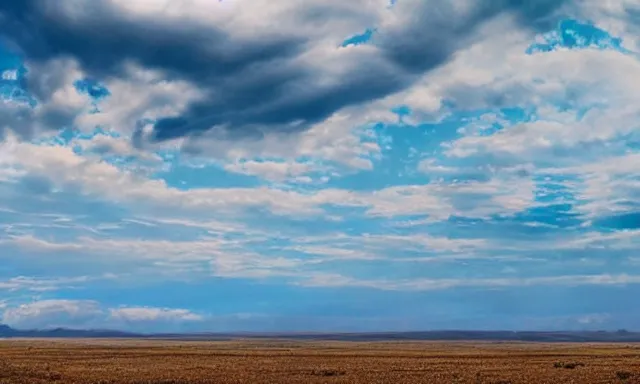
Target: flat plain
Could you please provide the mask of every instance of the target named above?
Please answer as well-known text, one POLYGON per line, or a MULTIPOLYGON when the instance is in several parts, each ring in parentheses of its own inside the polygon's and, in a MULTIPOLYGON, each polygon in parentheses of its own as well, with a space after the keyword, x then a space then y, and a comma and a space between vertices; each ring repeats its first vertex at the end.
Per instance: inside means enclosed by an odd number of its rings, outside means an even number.
POLYGON ((73 383, 184 384, 225 383, 392 383, 491 383, 495 384, 542 383, 640 383, 640 344, 601 344, 438 342, 334 342, 278 340, 184 341, 91 339, 27 340, 0 340, 0 383, 8 384, 73 383))

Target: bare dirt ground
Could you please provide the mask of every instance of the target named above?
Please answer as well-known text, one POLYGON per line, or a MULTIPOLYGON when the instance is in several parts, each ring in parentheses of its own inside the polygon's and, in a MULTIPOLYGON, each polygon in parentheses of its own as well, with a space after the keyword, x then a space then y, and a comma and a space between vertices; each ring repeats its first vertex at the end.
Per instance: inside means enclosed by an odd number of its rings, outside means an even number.
POLYGON ((38 384, 43 383, 156 383, 161 384, 214 383, 398 383, 501 383, 573 383, 578 384, 601 383, 640 383, 640 344, 579 344, 424 342, 308 342, 269 340, 244 340, 220 342, 196 342, 129 340, 0 340, 0 383, 38 384))

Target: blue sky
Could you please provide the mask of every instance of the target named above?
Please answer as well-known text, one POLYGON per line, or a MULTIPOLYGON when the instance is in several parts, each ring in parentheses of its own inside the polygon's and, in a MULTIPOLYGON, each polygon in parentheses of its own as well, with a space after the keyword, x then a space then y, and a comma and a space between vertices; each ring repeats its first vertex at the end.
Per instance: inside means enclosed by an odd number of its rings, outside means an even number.
POLYGON ((38 0, 0 6, 0 70, 0 322, 20 328, 74 327, 156 331, 356 331, 438 329, 637 329, 640 311, 629 304, 640 294, 640 82, 640 27, 634 2, 562 1, 433 2, 416 0, 335 2, 331 1, 197 0, 184 7, 181 1, 81 0, 55 9, 38 0))

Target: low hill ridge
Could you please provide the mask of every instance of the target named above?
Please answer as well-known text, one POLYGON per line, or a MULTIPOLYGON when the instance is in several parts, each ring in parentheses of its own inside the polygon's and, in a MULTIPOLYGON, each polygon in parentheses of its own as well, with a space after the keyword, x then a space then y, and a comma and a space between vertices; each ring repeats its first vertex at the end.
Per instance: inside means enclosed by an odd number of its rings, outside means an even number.
POLYGON ((206 333, 152 333, 144 334, 112 330, 89 330, 61 328, 37 330, 19 330, 0 323, 0 338, 148 338, 186 340, 225 340, 241 338, 263 339, 267 338, 288 339, 323 340, 364 341, 406 340, 457 341, 518 341, 541 342, 640 342, 640 333, 621 330, 615 332, 599 331, 475 331, 445 330, 402 332, 368 332, 358 333, 354 332, 346 333, 337 332, 327 333, 299 332, 295 333, 279 332, 264 333, 254 332, 206 333))

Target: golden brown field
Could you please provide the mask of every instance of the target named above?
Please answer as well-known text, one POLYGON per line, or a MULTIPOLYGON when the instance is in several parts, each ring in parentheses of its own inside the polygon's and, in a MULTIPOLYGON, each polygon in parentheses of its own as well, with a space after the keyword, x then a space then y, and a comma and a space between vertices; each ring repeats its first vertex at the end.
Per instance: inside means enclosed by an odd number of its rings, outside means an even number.
POLYGON ((582 344, 400 342, 357 343, 353 342, 307 342, 267 340, 263 341, 243 340, 228 342, 200 342, 121 340, 0 340, 0 383, 162 383, 166 384, 191 383, 437 383, 577 383, 640 383, 640 345, 582 344))

